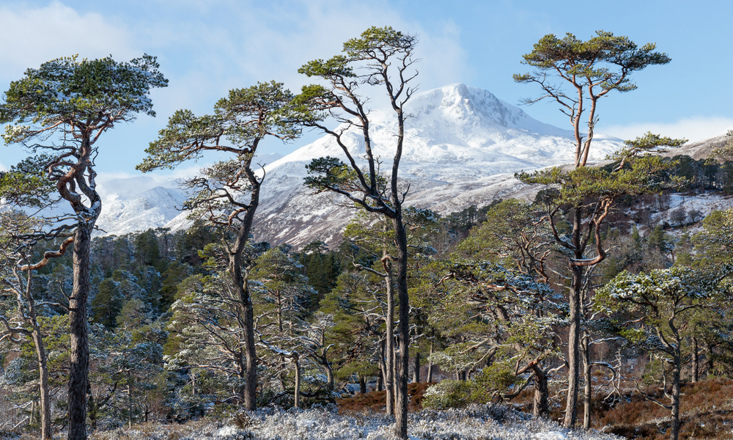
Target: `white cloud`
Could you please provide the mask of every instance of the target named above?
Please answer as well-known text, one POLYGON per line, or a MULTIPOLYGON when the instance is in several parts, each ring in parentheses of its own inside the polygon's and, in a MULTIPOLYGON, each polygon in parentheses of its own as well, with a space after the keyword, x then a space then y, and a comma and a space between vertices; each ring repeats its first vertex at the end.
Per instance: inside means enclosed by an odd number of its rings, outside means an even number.
POLYGON ((309 60, 330 57, 340 53, 344 41, 356 37, 369 26, 391 26, 406 33, 418 35, 419 39, 416 56, 422 60, 416 65, 420 72, 416 82, 424 90, 471 79, 474 73, 467 66, 467 55, 459 43, 459 27, 447 20, 443 25, 427 29, 405 17, 383 0, 368 2, 336 2, 320 0, 306 2, 259 3, 243 1, 229 4, 221 9, 226 11, 225 15, 215 9, 202 11, 202 17, 189 16, 178 22, 162 20, 140 32, 150 32, 148 40, 156 42, 163 52, 185 53, 185 62, 169 53, 160 55, 161 69, 170 79, 169 89, 159 91, 161 98, 155 102, 162 115, 173 109, 183 107, 208 112, 216 99, 225 95, 229 89, 249 86, 258 81, 280 80, 296 93, 301 86, 316 80, 297 73, 298 68, 309 60))
POLYGON ((127 196, 138 194, 155 187, 175 188, 178 187, 178 182, 195 176, 203 165, 194 163, 191 167, 180 167, 170 171, 160 171, 148 173, 104 172, 99 173, 97 180, 99 193, 105 195, 116 193, 124 194, 127 196))
POLYGON ((139 55, 130 48, 131 34, 124 28, 116 25, 97 13, 80 13, 73 9, 58 2, 53 2, 44 7, 34 8, 21 3, 11 6, 0 6, 0 14, 2 21, 0 28, 0 56, 3 60, 3 68, 0 74, 0 81, 9 81, 19 78, 27 68, 40 66, 43 62, 60 57, 78 54, 83 58, 99 58, 112 54, 117 59, 130 58, 139 55))
POLYGON ((604 127, 603 133, 625 139, 634 139, 650 131, 657 134, 677 138, 684 138, 690 141, 700 141, 726 134, 728 130, 733 130, 733 119, 724 117, 711 117, 695 116, 697 117, 684 118, 674 122, 663 123, 657 122, 650 122, 604 127))

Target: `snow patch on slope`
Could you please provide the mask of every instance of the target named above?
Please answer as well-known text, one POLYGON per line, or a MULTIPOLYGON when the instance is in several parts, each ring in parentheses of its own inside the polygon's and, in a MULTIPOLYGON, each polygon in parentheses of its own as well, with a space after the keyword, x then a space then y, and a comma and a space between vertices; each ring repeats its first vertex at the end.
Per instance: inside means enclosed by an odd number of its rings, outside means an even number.
MULTIPOLYGON (((406 107, 408 116, 400 172, 401 181, 410 185, 406 205, 432 209, 442 214, 459 211, 473 204, 483 206, 495 199, 517 194, 521 197, 531 198, 535 192, 513 177, 513 173, 569 163, 574 160, 574 142, 572 133, 533 119, 522 110, 498 99, 490 92, 460 84, 456 84, 415 95, 406 107)), ((298 247, 316 239, 331 243, 338 239, 338 234, 322 235, 342 230, 354 212, 337 205, 351 205, 345 199, 333 196, 330 205, 325 198, 313 198, 302 184, 306 171, 305 166, 314 158, 330 156, 346 159, 340 148, 330 136, 325 136, 268 165, 255 232, 259 238, 278 243, 287 242, 298 247)), ((381 161, 384 174, 390 171, 395 145, 396 121, 392 110, 375 110, 369 114, 374 155, 381 161)), ((623 145, 619 139, 596 135, 590 161, 600 161, 623 145)), ((360 165, 364 165, 365 146, 360 131, 350 128, 342 138, 360 165)))
MULTIPOLYGON (((571 132, 534 120, 522 110, 499 99, 489 92, 459 83, 414 95, 407 106, 406 132, 399 179, 410 187, 405 205, 432 209, 442 214, 459 211, 471 205, 483 206, 498 198, 515 197, 532 198, 535 190, 514 179, 513 173, 573 162, 574 140, 571 132)), ((313 159, 326 156, 345 158, 340 148, 330 136, 325 136, 281 158, 266 156, 266 172, 254 231, 256 238, 276 244, 286 242, 299 247, 315 239, 333 243, 354 213, 353 204, 338 196, 322 194, 317 196, 303 186, 307 164, 313 159)), ((187 228, 191 223, 186 214, 175 210, 184 199, 181 191, 142 176, 135 185, 126 180, 108 182, 103 207, 103 217, 98 224, 111 233, 118 234, 162 226, 175 230, 187 228), (118 188, 126 188, 126 196, 118 195, 118 188), (156 185, 164 188, 151 191, 156 185)), ((383 174, 389 174, 395 146, 396 121, 392 109, 375 109, 369 114, 374 154, 380 159, 383 174)), ((623 144, 620 140, 596 135, 591 153, 591 161, 600 161, 623 144)), ((344 134, 343 141, 362 166, 365 149, 361 132, 352 128, 344 134)))

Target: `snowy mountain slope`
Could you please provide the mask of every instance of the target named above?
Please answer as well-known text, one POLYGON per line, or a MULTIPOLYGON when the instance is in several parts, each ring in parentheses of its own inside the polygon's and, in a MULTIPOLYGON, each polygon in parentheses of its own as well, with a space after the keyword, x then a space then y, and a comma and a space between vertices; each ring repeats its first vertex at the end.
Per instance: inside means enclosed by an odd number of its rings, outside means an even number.
POLYGON ((158 186, 136 193, 130 193, 123 195, 117 192, 110 192, 115 188, 121 187, 113 185, 109 188, 101 191, 103 210, 97 222, 97 226, 103 234, 111 234, 120 235, 152 228, 165 227, 170 221, 181 213, 180 208, 186 197, 184 192, 176 188, 169 188, 158 186))
MULTIPOLYGON (((182 213, 181 208, 188 194, 179 187, 178 182, 196 175, 195 169, 182 169, 171 175, 148 174, 144 175, 100 175, 98 189, 102 200, 103 210, 96 224, 100 229, 98 235, 114 234, 119 235, 146 230, 152 228, 166 227, 175 230, 187 228, 190 224, 186 213, 182 213)), ((269 163, 282 158, 280 154, 274 153, 257 155, 255 163, 269 163)))
MULTIPOLYGON (((511 196, 532 197, 534 192, 513 178, 513 173, 572 162, 574 155, 572 133, 534 120, 520 109, 498 99, 488 91, 457 84, 416 95, 409 103, 405 145, 399 175, 411 187, 406 203, 413 206, 432 209, 443 214, 461 210, 473 204, 480 206, 490 203, 493 199, 511 196)), ((332 243, 354 212, 341 205, 351 205, 333 195, 315 197, 301 184, 306 174, 305 165, 315 158, 326 156, 344 157, 340 149, 330 137, 323 137, 268 166, 255 230, 258 238, 276 243, 286 242, 297 247, 316 239, 332 243)), ((391 111, 375 110, 370 114, 375 152, 387 170, 391 168, 396 122, 391 111)), ((621 146, 621 140, 597 136, 591 160, 601 160, 621 146)), ((345 143, 356 156, 361 156, 364 150, 363 141, 357 132, 347 132, 345 143)))
MULTIPOLYGON (((568 163, 574 159, 573 133, 532 119, 521 109, 500 100, 488 91, 457 84, 414 95, 407 107, 408 116, 400 178, 411 187, 405 204, 430 209, 443 214, 459 211, 473 204, 480 206, 490 203, 494 198, 519 197, 531 198, 535 192, 512 177, 515 172, 568 163)), ((266 166, 266 176, 255 226, 255 238, 277 244, 285 242, 298 247, 316 239, 332 243, 354 213, 347 203, 335 196, 323 194, 316 196, 302 185, 306 172, 305 165, 315 158, 326 156, 344 157, 342 151, 328 135, 266 166)), ((163 184, 167 188, 155 188, 124 197, 113 191, 106 195, 99 225, 109 233, 118 234, 162 226, 175 230, 187 227, 190 223, 185 214, 173 210, 183 200, 182 192, 163 184)), ((374 110, 370 115, 374 148, 385 169, 391 169, 396 123, 392 110, 374 110)), ((621 140, 596 135, 590 160, 601 160, 621 145, 621 140)), ((356 131, 349 131, 345 136, 347 144, 356 157, 363 156, 364 142, 356 131)), ((110 188, 125 186, 112 184, 110 188)))

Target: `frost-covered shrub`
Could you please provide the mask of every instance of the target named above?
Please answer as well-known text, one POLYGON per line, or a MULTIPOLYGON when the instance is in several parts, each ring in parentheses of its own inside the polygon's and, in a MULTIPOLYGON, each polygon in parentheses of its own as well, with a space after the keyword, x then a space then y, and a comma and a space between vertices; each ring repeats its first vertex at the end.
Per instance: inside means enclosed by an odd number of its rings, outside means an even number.
POLYGON ((423 398, 422 404, 424 408, 434 409, 463 408, 472 402, 472 396, 473 386, 472 382, 452 380, 444 380, 429 387, 426 391, 423 398))
POLYGON ((10 361, 5 369, 4 374, 0 378, 0 385, 11 385, 20 386, 36 378, 37 380, 37 375, 34 371, 35 366, 25 357, 17 357, 10 361))
MULTIPOLYGON (((507 363, 495 363, 490 366, 482 370, 474 379, 475 384, 474 388, 479 388, 473 393, 480 395, 483 390, 485 395, 496 390, 504 392, 509 391, 523 381, 513 372, 513 367, 507 363)), ((487 403, 485 402, 474 402, 476 403, 487 403)))
POLYGON ((520 380, 507 365, 497 363, 480 371, 473 379, 466 381, 444 380, 428 388, 425 393, 422 403, 424 408, 434 409, 463 408, 472 404, 485 404, 491 402, 496 392, 509 392, 520 380))

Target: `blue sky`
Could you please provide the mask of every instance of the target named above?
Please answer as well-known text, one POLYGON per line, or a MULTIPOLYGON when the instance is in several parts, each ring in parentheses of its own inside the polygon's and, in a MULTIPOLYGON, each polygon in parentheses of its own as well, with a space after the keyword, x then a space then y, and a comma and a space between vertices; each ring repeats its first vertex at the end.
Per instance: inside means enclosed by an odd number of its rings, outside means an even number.
MULTIPOLYGON (((303 63, 314 58, 327 58, 337 53, 345 40, 359 35, 366 27, 387 25, 419 36, 419 79, 421 91, 459 82, 489 90, 499 98, 516 105, 523 98, 537 96, 538 90, 530 85, 514 84, 511 74, 529 71, 520 60, 544 34, 563 35, 568 31, 585 40, 601 29, 628 36, 639 44, 654 42, 673 59, 669 65, 651 67, 633 76, 640 89, 626 94, 613 94, 601 102, 598 132, 629 139, 649 130, 672 136, 698 140, 720 135, 733 128, 733 87, 730 80, 733 70, 729 47, 733 40, 733 2, 704 0, 693 1, 621 0, 611 2, 476 0, 381 0, 359 1, 315 0, 129 0, 118 2, 71 0, 50 2, 1 0, 0 9, 0 87, 4 92, 12 80, 19 79, 27 67, 35 67, 53 58, 75 54, 91 59, 111 55, 118 60, 127 60, 148 53, 157 57, 171 85, 152 94, 158 118, 140 116, 136 122, 115 128, 100 139, 101 149, 97 164, 101 173, 132 174, 146 147, 176 109, 189 108, 199 114, 210 112, 214 103, 231 89, 274 79, 296 91, 309 80, 296 72, 303 63)), ((551 103, 522 107, 530 116, 566 129, 568 121, 551 103)), ((10 166, 25 155, 19 147, 0 146, 0 169, 10 166)), ((288 146, 267 145, 273 152, 286 153, 314 139, 312 134, 288 146)))

